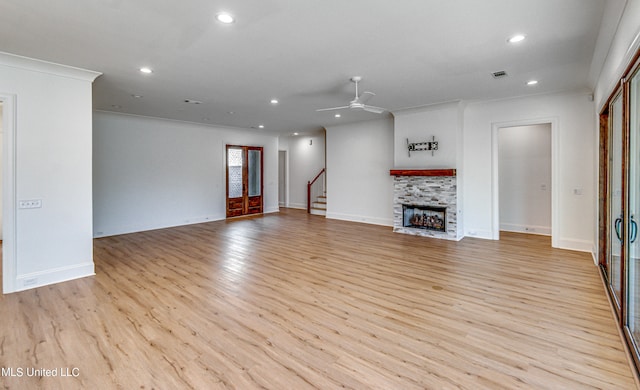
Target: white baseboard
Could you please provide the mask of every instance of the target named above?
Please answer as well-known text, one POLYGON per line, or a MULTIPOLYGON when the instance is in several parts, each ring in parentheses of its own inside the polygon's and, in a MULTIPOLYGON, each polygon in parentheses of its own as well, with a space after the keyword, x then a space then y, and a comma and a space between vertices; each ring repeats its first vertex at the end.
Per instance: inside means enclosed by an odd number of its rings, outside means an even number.
POLYGON ((493 235, 491 231, 490 230, 476 229, 469 229, 464 233, 464 237, 478 238, 491 240, 493 239, 493 235))
POLYGON ((555 247, 562 249, 572 250, 576 251, 592 253, 593 255, 593 241, 562 238, 558 239, 555 247))
POLYGON ((385 226, 393 227, 393 218, 387 218, 371 217, 358 215, 342 214, 344 213, 327 212, 326 218, 330 219, 334 219, 355 222, 371 224, 385 226))
POLYGON ((92 262, 81 263, 76 265, 64 267, 32 273, 17 276, 15 285, 17 285, 16 292, 67 281, 95 275, 94 263, 92 262))
POLYGON ((500 223, 500 230, 503 231, 532 234, 546 235, 549 236, 551 235, 551 227, 544 226, 530 225, 513 224, 507 223, 500 223))
POLYGON ((196 224, 222 220, 226 218, 224 215, 209 215, 211 216, 193 217, 185 220, 155 225, 133 225, 116 227, 115 229, 99 228, 98 227, 94 228, 93 238, 99 238, 132 233, 163 229, 174 227, 196 224))
POLYGON ((264 214, 275 213, 279 212, 280 211, 280 207, 278 206, 279 207, 274 207, 265 209, 263 212, 264 214))

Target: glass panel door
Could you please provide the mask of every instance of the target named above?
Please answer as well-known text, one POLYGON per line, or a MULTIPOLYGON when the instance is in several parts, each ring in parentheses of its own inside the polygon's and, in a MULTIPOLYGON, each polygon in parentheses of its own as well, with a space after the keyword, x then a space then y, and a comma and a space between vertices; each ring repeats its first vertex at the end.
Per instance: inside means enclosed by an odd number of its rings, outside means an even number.
POLYGON ((262 194, 263 190, 262 181, 263 176, 262 167, 263 166, 262 157, 263 147, 257 147, 227 145, 227 157, 226 162, 227 180, 227 198, 226 217, 233 217, 263 212, 263 198, 262 194))
POLYGON ((629 168, 628 204, 629 222, 628 228, 629 250, 626 271, 627 301, 626 305, 627 311, 627 326, 636 347, 639 345, 640 337, 640 241, 638 238, 638 222, 640 215, 640 124, 639 120, 640 102, 640 70, 637 70, 631 80, 629 86, 629 139, 630 143, 629 168))
POLYGON ((609 287, 613 291, 614 301, 619 312, 620 310, 621 298, 621 263, 623 232, 623 217, 622 212, 623 192, 622 188, 623 136, 623 102, 622 93, 619 93, 612 102, 609 111, 610 139, 609 188, 610 193, 609 214, 610 234, 606 268, 609 287))
POLYGON ((242 149, 236 148, 229 148, 228 153, 228 170, 229 190, 228 194, 229 198, 238 198, 242 197, 243 173, 243 166, 242 149))
POLYGON ((249 175, 249 197, 257 196, 261 196, 261 150, 256 150, 251 149, 248 151, 249 163, 248 169, 249 175))

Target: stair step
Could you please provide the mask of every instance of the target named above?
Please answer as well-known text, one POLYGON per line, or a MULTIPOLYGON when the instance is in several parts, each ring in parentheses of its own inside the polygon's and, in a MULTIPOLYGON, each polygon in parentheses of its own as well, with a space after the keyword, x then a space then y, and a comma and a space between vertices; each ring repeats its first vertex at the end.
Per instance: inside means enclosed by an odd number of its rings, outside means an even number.
POLYGON ((312 208, 320 209, 325 210, 326 210, 327 206, 327 203, 325 202, 313 202, 312 204, 312 208))
POLYGON ((319 215, 326 216, 326 209, 321 209, 313 207, 310 209, 310 213, 314 215, 319 215))

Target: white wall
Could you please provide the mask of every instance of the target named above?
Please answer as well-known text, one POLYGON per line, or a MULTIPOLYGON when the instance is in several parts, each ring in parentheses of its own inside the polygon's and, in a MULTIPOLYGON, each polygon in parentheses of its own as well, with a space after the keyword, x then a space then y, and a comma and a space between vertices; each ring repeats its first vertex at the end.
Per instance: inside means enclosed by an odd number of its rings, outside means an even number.
MULTIPOLYGON (((81 70, 11 55, 0 52, 0 94, 15 96, 15 165, 13 169, 15 173, 15 193, 18 200, 42 200, 42 208, 12 210, 15 215, 15 247, 13 259, 5 259, 3 270, 3 289, 5 293, 39 286, 94 274, 92 251, 92 131, 92 82, 98 73, 81 70)), ((5 134, 10 130, 4 129, 5 134)))
POLYGON ((279 150, 287 151, 287 155, 288 161, 287 165, 288 175, 287 181, 288 201, 287 207, 306 209, 307 205, 307 183, 315 177, 322 169, 326 167, 325 162, 326 149, 325 140, 325 131, 311 133, 294 136, 281 136, 279 139, 279 150))
POLYGON ((557 226, 553 226, 555 234, 555 243, 558 247, 591 252, 593 246, 596 204, 595 171, 594 152, 597 148, 594 104, 585 93, 566 93, 467 104, 464 117, 464 186, 465 235, 492 239, 494 231, 499 226, 493 226, 493 213, 492 202, 494 197, 492 184, 493 154, 493 129, 502 124, 525 122, 536 123, 554 122, 557 127, 553 170, 557 180, 557 202, 553 211, 557 226), (577 189, 581 194, 574 194, 577 189))
POLYGON ((393 119, 383 119, 353 124, 327 127, 327 218, 331 218, 391 226, 393 225, 393 178, 389 175, 394 163, 393 119))
POLYGON ((445 169, 458 168, 458 145, 461 127, 460 117, 461 105, 457 102, 434 105, 405 111, 394 112, 394 168, 445 169), (427 151, 413 151, 409 157, 407 147, 407 138, 410 143, 415 143, 431 141, 434 136, 438 144, 438 150, 433 152, 427 151))
POLYGON ((551 231, 551 124, 541 124, 542 125, 520 126, 499 129, 499 198, 500 230, 550 235, 551 231))
POLYGON ((225 144, 264 146, 264 213, 278 211, 278 153, 277 138, 256 131, 209 126, 151 118, 102 112, 94 112, 94 233, 97 237, 224 219, 226 211, 225 144))

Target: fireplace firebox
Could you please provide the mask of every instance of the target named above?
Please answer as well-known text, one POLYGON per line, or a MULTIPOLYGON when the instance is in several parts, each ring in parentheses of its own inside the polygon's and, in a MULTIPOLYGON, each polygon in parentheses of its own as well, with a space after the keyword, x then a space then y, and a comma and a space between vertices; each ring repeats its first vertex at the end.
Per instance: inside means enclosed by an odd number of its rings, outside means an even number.
POLYGON ((403 204, 403 226, 406 227, 430 230, 442 232, 446 232, 446 207, 415 205, 407 205, 403 204))

